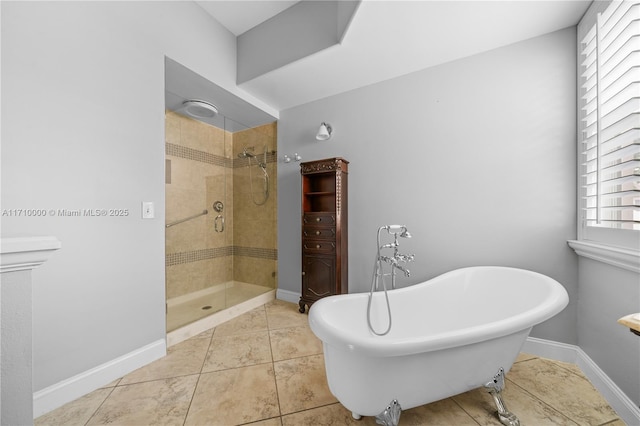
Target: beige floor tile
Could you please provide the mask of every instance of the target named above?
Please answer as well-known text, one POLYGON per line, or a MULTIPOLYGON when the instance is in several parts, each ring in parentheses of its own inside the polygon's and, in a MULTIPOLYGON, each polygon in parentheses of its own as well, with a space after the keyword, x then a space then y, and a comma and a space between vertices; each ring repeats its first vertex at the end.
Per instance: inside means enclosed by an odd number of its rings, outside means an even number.
POLYGON ((300 327, 291 327, 273 330, 269 332, 274 361, 294 358, 303 356, 319 354, 323 353, 322 343, 313 333, 307 325, 300 327))
MULTIPOLYGON (((575 426, 575 423, 560 413, 532 396, 511 382, 507 380, 502 396, 507 409, 517 416, 522 425, 551 426, 560 425, 575 426)), ((497 415, 497 408, 490 394, 484 388, 480 388, 452 397, 477 423, 484 426, 501 424, 497 415)))
POLYGON ((202 374, 187 417, 185 425, 234 425, 272 418, 280 415, 273 368, 271 364, 258 365, 202 374))
POLYGON ((249 424, 252 426, 282 426, 281 418, 280 417, 276 417, 274 418, 256 422, 249 424))
MULTIPOLYGON (((447 399, 433 403, 402 411, 399 425, 406 426, 445 425, 477 426, 476 422, 459 406, 452 399, 447 399)), ((353 419, 350 411, 338 403, 302 411, 282 416, 283 426, 347 425, 370 426, 377 425, 375 417, 371 416, 363 417, 359 420, 353 419)))
POLYGON ((281 411, 286 414, 337 402, 334 396, 330 393, 326 379, 323 355, 314 355, 305 357, 275 362, 274 365, 281 411))
POLYGON ((400 421, 403 426, 440 425, 473 426, 477 426, 477 424, 471 416, 467 413, 453 400, 450 398, 406 410, 402 412, 400 421))
POLYGON ((282 422, 283 426, 326 426, 343 425, 372 426, 376 425, 374 417, 365 417, 360 420, 353 419, 351 413, 339 403, 335 403, 329 405, 302 411, 282 416, 282 422))
POLYGON ((579 424, 592 425, 599 425, 617 419, 616 414, 588 380, 548 360, 539 358, 515 364, 508 375, 509 380, 515 383, 537 398, 564 414, 572 420, 579 424))
POLYGON ((518 354, 518 355, 515 362, 520 362, 535 358, 537 358, 537 356, 522 352, 518 354))
POLYGON ((114 388, 103 388, 92 392, 82 397, 44 415, 37 418, 34 423, 37 426, 56 426, 63 425, 68 426, 85 425, 87 422, 109 395, 114 388))
POLYGON ((201 338, 196 337, 192 338, 168 348, 166 356, 123 377, 119 385, 135 383, 200 373, 209 345, 209 339, 201 338))
POLYGON ((557 365, 558 366, 566 369, 586 380, 588 380, 588 379, 578 365, 571 363, 558 361, 550 360, 546 360, 549 361, 557 365))
POLYGON ((272 362, 271 348, 270 346, 269 335, 267 331, 262 331, 229 336, 213 337, 209 349, 202 371, 208 372, 272 362))
POLYGON ((112 388, 118 385, 122 378, 119 378, 101 387, 102 388, 112 388))
POLYGON ((625 422, 620 419, 617 419, 612 422, 608 423, 605 425, 603 426, 630 426, 632 425, 627 425, 625 422))
POLYGON ((295 303, 285 302, 277 299, 265 305, 269 329, 272 330, 282 328, 291 327, 308 326, 308 314, 302 314, 298 311, 299 305, 295 303))
POLYGON ((214 337, 226 336, 259 331, 264 331, 268 330, 265 309, 263 305, 248 312, 230 320, 216 327, 214 333, 214 337))
POLYGON ((191 337, 194 338, 199 338, 210 339, 213 335, 215 328, 212 328, 210 329, 200 333, 195 336, 191 337))
POLYGON ((198 374, 189 376, 180 377, 116 387, 87 425, 102 425, 111 424, 139 426, 148 425, 182 425, 188 410, 198 379, 198 374))

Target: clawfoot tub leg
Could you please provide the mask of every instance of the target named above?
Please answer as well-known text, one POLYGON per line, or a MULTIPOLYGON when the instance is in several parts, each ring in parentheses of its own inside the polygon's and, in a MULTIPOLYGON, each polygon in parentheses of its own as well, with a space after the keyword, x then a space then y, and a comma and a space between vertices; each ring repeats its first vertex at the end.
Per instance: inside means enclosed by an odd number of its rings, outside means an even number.
POLYGON ((500 368, 498 372, 494 377, 492 381, 488 382, 485 387, 492 396, 497 407, 499 420, 503 425, 510 426, 519 426, 520 424, 519 419, 507 409, 502 398, 502 394, 501 393, 505 386, 504 373, 504 369, 500 368))
POLYGON ((385 410, 375 417, 377 424, 385 426, 398 426, 399 421, 401 413, 401 407, 397 400, 394 399, 385 410))

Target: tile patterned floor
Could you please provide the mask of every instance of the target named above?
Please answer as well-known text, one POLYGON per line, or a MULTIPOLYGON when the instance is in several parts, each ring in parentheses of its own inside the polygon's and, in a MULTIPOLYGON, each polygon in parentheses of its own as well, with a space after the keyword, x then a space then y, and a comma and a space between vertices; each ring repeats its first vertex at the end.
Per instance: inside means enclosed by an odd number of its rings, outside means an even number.
MULTIPOLYGON (((375 419, 370 417, 355 421, 330 393, 326 383, 321 342, 310 331, 306 314, 299 314, 297 305, 276 300, 190 339, 169 348, 167 356, 77 400, 36 419, 35 425, 230 425, 251 424, 259 426, 340 425, 375 426, 375 419)), ((522 353, 508 374, 504 398, 509 409, 518 415, 523 425, 599 425, 622 426, 623 422, 575 365, 557 362, 522 353)), ((460 395, 402 412, 400 425, 500 425, 490 395, 481 388, 460 395)))

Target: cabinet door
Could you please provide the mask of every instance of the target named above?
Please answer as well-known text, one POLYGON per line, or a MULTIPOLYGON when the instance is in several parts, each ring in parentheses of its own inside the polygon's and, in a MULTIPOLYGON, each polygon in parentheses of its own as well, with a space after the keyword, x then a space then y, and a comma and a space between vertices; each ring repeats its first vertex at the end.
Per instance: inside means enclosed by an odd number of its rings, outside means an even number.
POLYGON ((314 300, 334 294, 336 278, 336 261, 334 256, 318 256, 303 254, 303 297, 314 300))

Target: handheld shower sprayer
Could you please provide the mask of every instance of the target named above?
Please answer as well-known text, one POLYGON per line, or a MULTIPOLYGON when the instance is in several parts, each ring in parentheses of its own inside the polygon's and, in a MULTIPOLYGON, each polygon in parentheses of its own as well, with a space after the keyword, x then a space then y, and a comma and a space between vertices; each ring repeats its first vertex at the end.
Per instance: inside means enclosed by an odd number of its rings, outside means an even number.
POLYGON ((385 275, 391 275, 391 288, 396 289, 395 285, 396 269, 402 271, 406 277, 410 277, 410 271, 406 267, 406 263, 414 260, 414 255, 403 255, 398 252, 399 243, 397 237, 406 238, 411 238, 411 234, 408 231, 406 225, 388 225, 379 227, 377 234, 377 252, 367 306, 367 320, 370 331, 374 334, 380 336, 386 335, 391 330, 392 322, 391 308, 385 280, 385 275), (382 284, 388 317, 388 324, 385 331, 379 332, 374 329, 371 320, 371 308, 373 297, 373 293, 378 290, 380 282, 382 284), (389 234, 393 236, 394 242, 381 245, 380 239, 382 230, 386 230, 389 234), (393 249, 393 256, 383 256, 380 251, 387 248, 393 249), (383 272, 383 262, 388 263, 391 267, 391 272, 387 274, 383 272))
POLYGON ((394 236, 398 235, 403 238, 411 238, 411 234, 408 231, 406 226, 404 225, 387 225, 380 228, 382 229, 386 229, 388 233, 394 235, 394 236))
POLYGON ((244 158, 248 159, 249 177, 251 197, 254 204, 259 205, 263 205, 267 200, 269 196, 269 176, 267 170, 267 156, 266 145, 264 152, 258 155, 263 157, 261 162, 256 154, 247 151, 255 151, 255 147, 251 146, 249 147, 245 147, 241 153, 237 153, 239 158, 244 158), (263 175, 264 191, 264 199, 262 202, 258 202, 254 199, 253 188, 253 178, 251 174, 251 161, 252 157, 254 159, 257 165, 261 170, 263 175))
POLYGON ((380 248, 392 248, 396 249, 399 245, 398 241, 398 237, 405 238, 411 238, 411 234, 408 231, 406 225, 388 225, 380 227, 379 232, 386 229, 388 233, 394 237, 394 242, 390 243, 380 246, 380 248))

